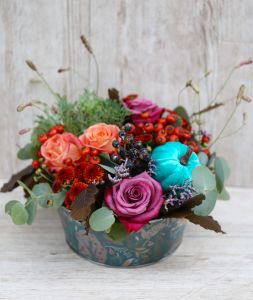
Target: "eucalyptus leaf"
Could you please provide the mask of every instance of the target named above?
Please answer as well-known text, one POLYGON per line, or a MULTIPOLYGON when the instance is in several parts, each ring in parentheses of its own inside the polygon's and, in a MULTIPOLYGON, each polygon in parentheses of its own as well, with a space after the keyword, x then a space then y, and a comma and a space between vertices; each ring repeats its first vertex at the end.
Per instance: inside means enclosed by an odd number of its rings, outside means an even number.
POLYGON ((116 222, 112 225, 112 226, 109 233, 108 234, 109 238, 113 240, 114 241, 121 241, 125 239, 128 235, 127 231, 126 231, 125 227, 122 223, 116 222))
POLYGON ((19 202, 18 202, 14 204, 11 209, 11 215, 13 223, 17 225, 22 225, 26 223, 28 219, 28 213, 23 204, 19 202))
POLYGON ((213 191, 208 191, 205 195, 205 199, 200 205, 193 208, 193 210, 196 215, 207 216, 209 215, 214 208, 216 203, 218 193, 217 190, 211 190, 213 191))
POLYGON ((33 200, 30 199, 32 198, 28 198, 27 205, 26 204, 26 209, 28 213, 28 218, 26 223, 29 225, 31 225, 33 222, 36 214, 37 208, 37 202, 33 200))
POLYGON ((66 194, 66 190, 62 190, 61 192, 56 193, 52 193, 51 195, 51 199, 53 202, 52 207, 57 208, 58 208, 63 204, 65 197, 66 194))
POLYGON ((206 153, 202 152, 201 151, 198 155, 199 160, 201 164, 202 165, 206 166, 208 162, 208 157, 206 153))
POLYGON ((116 174, 116 172, 114 168, 110 166, 104 164, 100 164, 98 165, 107 171, 112 174, 116 174))
POLYGON ((32 159, 36 158, 36 156, 35 152, 31 143, 29 143, 26 145, 18 151, 17 156, 20 160, 25 160, 32 159))
POLYGON ((218 199, 221 200, 229 200, 230 199, 230 195, 229 194, 225 188, 224 186, 220 194, 218 194, 218 199))
POLYGON ((7 204, 6 202, 5 209, 5 213, 9 214, 10 216, 11 214, 11 210, 14 204, 15 205, 17 203, 18 203, 20 202, 16 200, 13 200, 9 201, 7 204))
POLYGON ((115 222, 115 218, 112 210, 111 210, 106 207, 103 207, 93 212, 89 220, 90 227, 95 231, 105 231, 109 229, 114 223, 115 222))
POLYGON ((44 208, 48 207, 48 200, 50 200, 53 193, 51 188, 49 184, 47 183, 41 183, 34 185, 34 186, 32 190, 33 193, 36 197, 38 201, 40 206, 44 208))
POLYGON ((224 186, 225 180, 229 177, 230 171, 230 169, 226 161, 223 157, 216 157, 215 160, 214 164, 215 168, 216 180, 217 189, 220 193, 222 191, 224 186))
POLYGON ((205 166, 199 166, 192 171, 192 180, 193 186, 198 192, 206 194, 207 192, 215 189, 216 185, 215 177, 211 171, 205 166))
POLYGON ((183 106, 177 106, 174 110, 178 115, 182 117, 188 121, 189 121, 189 116, 187 112, 183 106))

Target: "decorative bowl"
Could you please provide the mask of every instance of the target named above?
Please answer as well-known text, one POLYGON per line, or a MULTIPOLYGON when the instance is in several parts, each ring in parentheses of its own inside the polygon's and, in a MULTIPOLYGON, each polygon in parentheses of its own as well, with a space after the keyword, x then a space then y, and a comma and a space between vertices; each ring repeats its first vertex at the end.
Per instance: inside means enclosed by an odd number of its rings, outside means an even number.
POLYGON ((65 233, 66 240, 71 249, 81 256, 89 260, 99 264, 115 267, 136 267, 154 263, 171 254, 178 248, 181 243, 185 226, 185 220, 171 218, 158 220, 146 225, 139 231, 131 234, 122 241, 114 241, 110 239, 106 232, 97 232, 92 230, 91 229, 87 235, 84 225, 70 217, 70 211, 61 206, 58 210, 65 233))

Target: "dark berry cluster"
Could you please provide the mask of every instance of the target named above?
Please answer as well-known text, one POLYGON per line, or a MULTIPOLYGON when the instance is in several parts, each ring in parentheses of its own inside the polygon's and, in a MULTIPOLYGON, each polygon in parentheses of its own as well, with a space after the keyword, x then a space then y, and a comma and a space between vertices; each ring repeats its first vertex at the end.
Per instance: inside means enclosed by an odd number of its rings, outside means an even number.
POLYGON ((111 159, 114 163, 119 164, 126 162, 126 166, 129 170, 131 176, 137 175, 145 171, 149 171, 151 159, 151 154, 148 149, 141 141, 136 141, 133 134, 134 129, 134 125, 130 123, 126 123, 122 128, 119 133, 119 140, 115 140, 112 144, 116 148, 116 152, 111 155, 111 159))

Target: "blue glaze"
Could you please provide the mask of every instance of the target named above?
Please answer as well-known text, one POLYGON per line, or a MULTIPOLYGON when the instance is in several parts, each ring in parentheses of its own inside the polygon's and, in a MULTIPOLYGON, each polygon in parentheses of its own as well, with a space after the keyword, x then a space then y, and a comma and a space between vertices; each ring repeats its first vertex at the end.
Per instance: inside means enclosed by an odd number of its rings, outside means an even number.
POLYGON ((190 157, 187 165, 185 166, 180 163, 180 159, 186 154, 188 147, 180 142, 168 142, 164 144, 155 148, 152 153, 152 158, 157 168, 153 171, 157 174, 153 177, 162 184, 163 190, 167 190, 170 185, 183 185, 186 180, 192 180, 192 172, 194 168, 200 166, 200 163, 197 154, 193 152, 190 157))
POLYGON ((97 232, 90 230, 88 236, 86 233, 85 227, 79 222, 75 220, 70 216, 70 211, 61 206, 58 210, 65 233, 66 240, 70 247, 79 255, 97 263, 115 267, 135 267, 153 263, 172 253, 178 248, 181 243, 185 226, 185 219, 173 219, 173 218, 157 220, 150 224, 148 224, 143 227, 137 232, 131 234, 123 240, 118 242, 112 241, 105 232, 97 232))

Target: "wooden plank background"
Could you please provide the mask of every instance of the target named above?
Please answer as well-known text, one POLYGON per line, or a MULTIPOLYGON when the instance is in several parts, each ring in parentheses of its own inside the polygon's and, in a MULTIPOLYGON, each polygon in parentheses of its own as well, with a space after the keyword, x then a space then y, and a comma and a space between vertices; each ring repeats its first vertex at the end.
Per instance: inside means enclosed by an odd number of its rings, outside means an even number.
MULTIPOLYGON (((22 113, 16 113, 16 106, 20 103, 33 99, 39 99, 52 103, 53 99, 24 63, 27 58, 32 59, 47 78, 55 90, 65 94, 72 99, 76 99, 84 87, 95 88, 95 70, 94 65, 80 43, 79 36, 83 33, 89 38, 97 56, 101 72, 99 93, 104 97, 108 87, 117 87, 123 95, 136 92, 163 105, 174 107, 177 103, 177 94, 187 80, 200 78, 206 70, 214 71, 208 80, 201 83, 202 108, 206 106, 232 67, 242 61, 251 57, 253 53, 253 0, 155 0, 38 0, 34 1, 22 0, 0 0, 0 128, 0 178, 6 178, 14 171, 18 170, 24 163, 18 161, 15 156, 18 147, 24 145, 28 137, 18 136, 18 129, 31 127, 36 111, 29 109, 22 113), (82 77, 72 73, 57 74, 57 69, 63 66, 70 66, 82 74, 82 77)), ((253 104, 244 103, 227 132, 230 132, 241 126, 243 110, 248 112, 248 126, 237 135, 223 140, 215 147, 217 151, 229 159, 233 172, 229 182, 230 185, 253 187, 253 159, 250 151, 253 147, 253 104)), ((236 94, 240 84, 245 83, 247 95, 253 95, 253 67, 247 66, 236 72, 219 100, 229 99, 236 94)), ((207 117, 205 125, 215 136, 227 117, 232 106, 232 102, 228 107, 212 113, 207 117)), ((187 90, 182 97, 184 105, 190 108, 194 107, 193 94, 187 90)))

